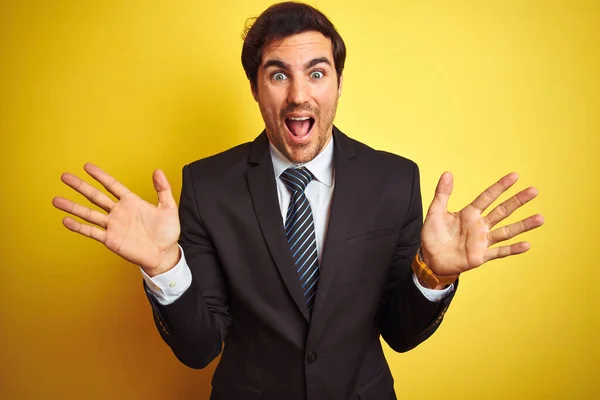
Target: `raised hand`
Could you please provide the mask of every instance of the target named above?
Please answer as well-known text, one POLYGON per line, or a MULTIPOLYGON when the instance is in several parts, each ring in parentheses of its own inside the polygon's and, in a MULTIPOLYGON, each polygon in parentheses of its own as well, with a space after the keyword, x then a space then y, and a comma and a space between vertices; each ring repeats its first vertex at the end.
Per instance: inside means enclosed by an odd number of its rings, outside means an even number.
POLYGON ((497 206, 485 216, 481 215, 496 199, 516 182, 519 176, 514 172, 505 176, 482 193, 471 203, 457 213, 449 212, 447 208, 448 200, 453 188, 453 178, 451 173, 446 172, 441 177, 437 186, 435 196, 429 208, 421 233, 422 252, 425 263, 438 275, 456 275, 479 266, 490 260, 526 252, 530 247, 529 242, 523 242, 491 248, 495 244, 508 240, 524 232, 537 228, 544 223, 543 215, 536 214, 515 223, 491 230, 500 222, 510 215, 517 209, 537 196, 538 192, 534 187, 528 187, 497 206))
POLYGON ((105 194, 71 173, 63 173, 60 180, 84 196, 91 202, 104 210, 107 214, 80 205, 62 197, 55 197, 52 204, 57 208, 82 219, 90 224, 83 224, 68 216, 63 219, 64 226, 70 230, 103 243, 106 247, 126 260, 142 267, 148 275, 154 276, 170 269, 178 262, 180 256, 177 244, 180 230, 177 205, 173 197, 169 183, 161 170, 154 171, 153 182, 158 195, 158 206, 148 203, 132 192, 114 178, 95 165, 88 163, 83 166, 89 175, 104 186, 119 201, 115 202, 105 194))

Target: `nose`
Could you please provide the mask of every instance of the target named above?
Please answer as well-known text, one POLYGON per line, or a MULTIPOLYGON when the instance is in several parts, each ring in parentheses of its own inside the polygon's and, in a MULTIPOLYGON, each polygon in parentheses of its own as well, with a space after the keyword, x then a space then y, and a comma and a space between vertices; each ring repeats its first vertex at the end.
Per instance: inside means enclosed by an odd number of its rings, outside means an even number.
POLYGON ((303 104, 308 102, 310 96, 308 84, 305 80, 301 79, 293 79, 288 87, 288 103, 293 104, 303 104))

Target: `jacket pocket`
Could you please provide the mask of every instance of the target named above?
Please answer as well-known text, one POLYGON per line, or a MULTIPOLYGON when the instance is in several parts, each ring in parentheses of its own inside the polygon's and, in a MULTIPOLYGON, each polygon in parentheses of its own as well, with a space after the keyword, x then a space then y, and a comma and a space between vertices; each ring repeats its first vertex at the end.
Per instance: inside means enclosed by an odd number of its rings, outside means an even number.
POLYGON ((350 238, 346 239, 346 245, 354 244, 386 236, 396 233, 396 230, 393 228, 387 228, 385 229, 381 229, 354 236, 350 238))
POLYGON ((261 390, 244 384, 229 380, 223 382, 213 383, 213 387, 210 399, 213 400, 239 400, 243 399, 254 400, 258 400, 262 398, 262 392, 261 390))
POLYGON ((393 385, 393 379, 388 369, 384 368, 379 374, 372 378, 360 387, 357 392, 360 400, 395 400, 396 398, 393 385))

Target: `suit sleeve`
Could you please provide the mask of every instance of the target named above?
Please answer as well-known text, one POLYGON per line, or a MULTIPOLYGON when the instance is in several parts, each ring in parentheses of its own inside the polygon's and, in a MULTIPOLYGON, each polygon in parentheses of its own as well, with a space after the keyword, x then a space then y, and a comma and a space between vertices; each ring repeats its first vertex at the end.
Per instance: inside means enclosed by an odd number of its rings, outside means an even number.
MULTIPOLYGON (((423 217, 418 166, 413 163, 413 175, 410 206, 403 225, 400 230, 400 234, 379 308, 376 317, 377 326, 384 340, 397 352, 405 352, 415 347, 433 334, 440 324, 456 290, 439 302, 432 302, 427 299, 416 286, 413 280, 411 267, 412 261, 420 245, 420 235, 423 222, 423 217)), ((454 284, 456 289, 458 285, 458 281, 454 284)))
POLYGON ((192 281, 190 286, 175 302, 164 306, 158 303, 144 282, 148 299, 152 306, 155 322, 163 339, 171 348, 173 352, 181 362, 192 368, 204 368, 220 353, 231 322, 227 298, 226 284, 215 248, 200 216, 189 165, 183 168, 182 192, 180 200, 179 211, 181 227, 181 234, 179 242, 192 273, 192 281))

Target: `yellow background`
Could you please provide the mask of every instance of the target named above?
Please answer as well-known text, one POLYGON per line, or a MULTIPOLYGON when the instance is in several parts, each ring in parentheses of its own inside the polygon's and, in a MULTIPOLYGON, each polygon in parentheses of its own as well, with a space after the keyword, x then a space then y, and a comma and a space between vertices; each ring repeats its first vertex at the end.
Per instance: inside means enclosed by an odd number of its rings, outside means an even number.
MULTIPOLYGON (((451 209, 456 211, 506 172, 517 171, 522 178, 509 194, 534 184, 541 195, 509 221, 541 211, 547 219, 543 229, 524 235, 533 245, 526 255, 492 262, 463 276, 461 287, 438 333, 413 351, 402 355, 386 350, 402 399, 520 399, 541 398, 574 399, 599 398, 599 267, 597 254, 600 109, 600 6, 598 1, 356 1, 325 0, 312 2, 333 20, 349 47, 344 88, 335 124, 348 134, 375 147, 407 156, 420 164, 424 204, 427 208, 440 174, 447 169, 456 174, 451 209)), ((59 181, 63 170, 85 175, 82 166, 87 160, 96 163, 148 200, 155 200, 150 177, 154 168, 163 168, 179 198, 182 165, 256 137, 263 125, 240 62, 241 32, 246 18, 257 15, 271 3, 264 1, 3 1, 0 8, 1 241, 0 397, 4 399, 207 399, 214 363, 204 371, 190 370, 178 362, 156 332, 137 268, 119 259, 98 243, 69 232, 61 224, 62 213, 50 205, 55 194, 82 200, 59 181)))

